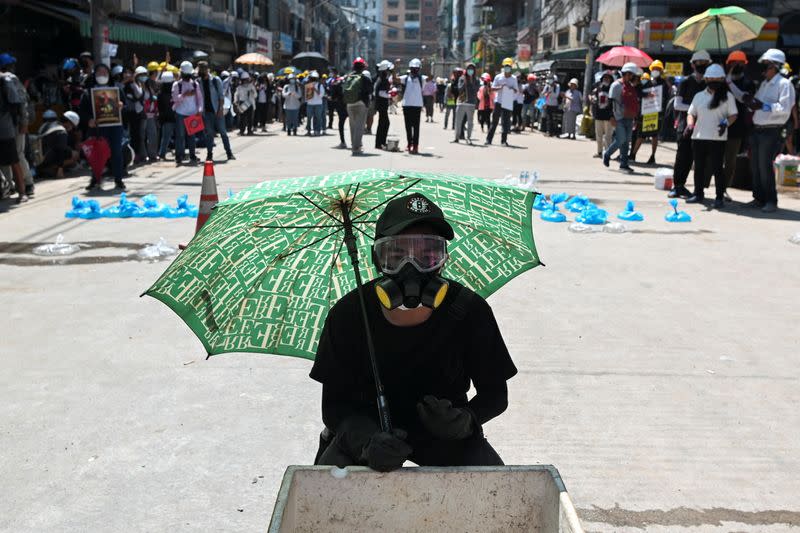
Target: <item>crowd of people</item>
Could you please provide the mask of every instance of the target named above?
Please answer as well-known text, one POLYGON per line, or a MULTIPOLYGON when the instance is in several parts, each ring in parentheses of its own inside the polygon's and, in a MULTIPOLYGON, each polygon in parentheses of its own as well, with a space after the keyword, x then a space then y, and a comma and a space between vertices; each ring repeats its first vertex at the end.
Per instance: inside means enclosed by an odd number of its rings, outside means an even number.
MULTIPOLYGON (((608 167, 617 152, 620 170, 630 173, 641 146, 648 142, 651 148, 647 164, 654 164, 659 138, 669 126, 676 131, 678 146, 674 166, 674 187, 668 196, 684 198, 690 203, 703 202, 712 176, 715 180, 715 207, 724 208, 740 151, 750 149, 753 181, 753 205, 771 213, 778 206, 771 163, 784 145, 794 154, 793 133, 798 128, 797 97, 782 51, 771 48, 758 59, 764 79, 758 85, 744 73, 749 58, 741 51, 732 51, 723 64, 713 64, 707 51, 697 51, 691 58, 692 74, 684 78, 665 77, 663 62, 653 60, 646 72, 635 64, 598 72, 589 95, 583 95, 577 77, 562 84, 556 74, 538 76, 515 71, 513 58, 505 58, 497 75, 479 71, 473 62, 452 70, 448 78, 423 75, 421 61, 415 57, 404 69, 385 59, 371 70, 363 58, 354 59, 351 71, 341 76, 335 67, 324 73, 287 68, 274 75, 236 67, 215 74, 205 60, 185 61, 174 67, 169 60, 140 64, 135 54, 131 65, 94 63, 91 53, 63 61, 55 88, 36 79, 23 82, 15 75, 16 60, 9 54, 0 54, 0 174, 18 193, 18 202, 25 202, 34 192, 33 175, 62 177, 86 158, 87 141, 94 140, 90 150, 108 152, 106 170, 122 191, 128 167, 167 160, 173 151, 176 166, 198 163, 197 151, 205 148, 207 161, 214 158, 215 138, 219 137, 227 159, 235 159, 227 131, 236 130, 245 137, 277 120, 287 136, 296 136, 305 124, 305 136, 324 136, 338 118, 339 148, 350 149, 355 157, 364 153, 363 137, 374 129, 374 149, 387 150, 391 115, 402 113, 408 154, 419 154, 421 118, 433 123, 436 107, 443 116, 443 129, 453 129, 452 142, 473 144, 475 115, 486 145, 491 145, 500 127, 500 145, 508 146, 509 134, 539 127, 547 136, 575 139, 580 118, 593 120, 597 157, 608 167), (31 149, 29 125, 36 119, 35 103, 58 104, 43 111, 35 136, 38 150, 31 149), (102 101, 119 116, 98 115, 96 91, 119 101, 102 101), (694 191, 689 191, 685 183, 694 167, 694 191)), ((87 191, 101 188, 103 172, 93 172, 87 191)))

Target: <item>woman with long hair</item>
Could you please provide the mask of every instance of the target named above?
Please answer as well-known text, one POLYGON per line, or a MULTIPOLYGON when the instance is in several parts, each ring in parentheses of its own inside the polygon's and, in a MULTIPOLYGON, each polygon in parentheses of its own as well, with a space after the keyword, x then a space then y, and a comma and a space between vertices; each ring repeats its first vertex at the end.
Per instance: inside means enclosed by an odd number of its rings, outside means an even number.
POLYGON ((706 88, 695 95, 689 108, 687 116, 687 126, 683 133, 685 137, 691 136, 694 159, 694 194, 687 199, 687 203, 702 203, 704 199, 704 189, 710 184, 705 181, 708 174, 714 175, 716 193, 714 208, 719 209, 723 208, 726 183, 723 167, 724 156, 728 133, 728 127, 735 122, 737 115, 735 100, 729 93, 724 70, 720 65, 712 64, 704 73, 706 88), (707 169, 707 163, 711 165, 711 169, 707 169))

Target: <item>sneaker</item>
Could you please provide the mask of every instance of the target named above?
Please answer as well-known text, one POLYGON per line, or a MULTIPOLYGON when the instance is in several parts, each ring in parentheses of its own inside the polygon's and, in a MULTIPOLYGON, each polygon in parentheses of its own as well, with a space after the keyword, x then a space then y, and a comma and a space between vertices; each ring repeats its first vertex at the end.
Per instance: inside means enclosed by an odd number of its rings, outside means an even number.
POLYGON ((123 191, 127 190, 127 188, 123 181, 115 181, 115 189, 119 189, 119 190, 123 191))
POLYGON ((689 204, 699 204, 704 202, 704 197, 705 196, 701 195, 694 194, 692 195, 686 199, 686 203, 689 204))
POLYGON ((592 156, 594 158, 601 158, 603 157, 602 153, 597 153, 592 156))
POLYGON ((619 169, 628 173, 633 173, 634 171, 630 166, 626 165, 620 165, 619 169))
POLYGON ((502 140, 501 145, 505 147, 509 147, 509 145, 507 141, 503 141, 502 140))
POLYGON ((196 156, 192 156, 189 161, 191 165, 198 165, 200 161, 199 160, 196 156))
POLYGON ((761 208, 765 206, 765 204, 760 201, 756 199, 754 199, 743 206, 750 208, 761 208))
POLYGON ((713 207, 716 209, 723 209, 724 207, 724 199, 722 198, 716 198, 714 202, 713 207))
POLYGON ((732 202, 732 199, 730 195, 729 195, 726 190, 723 194, 724 201, 728 202, 732 202))
POLYGON ((679 187, 671 190, 668 194, 668 198, 687 198, 693 195, 684 187, 679 187))
POLYGON ((603 166, 608 167, 610 166, 610 156, 604 153, 602 157, 603 166))
POLYGON ((762 207, 761 211, 764 213, 773 213, 777 211, 777 207, 776 203, 768 202, 762 207))
POLYGON ((346 143, 342 142, 336 147, 339 149, 347 149, 348 147, 346 143))
POLYGON ((457 139, 452 140, 451 143, 459 143, 459 139, 455 138, 457 139))
POLYGON ((29 201, 29 197, 27 195, 23 194, 20 195, 19 194, 16 200, 16 204, 18 204, 25 203, 29 201))
POLYGON ((471 139, 467 139, 466 141, 468 145, 473 145, 473 143, 471 139))
POLYGON ((229 153, 228 155, 227 153, 227 160, 236 160, 236 158, 233 153, 229 153))
POLYGON ((656 164, 656 163, 654 155, 651 155, 647 162, 648 165, 652 165, 656 164))
POLYGON ((491 145, 491 141, 487 140, 484 143, 484 145, 491 145))
POLYGON ((25 195, 29 197, 33 197, 35 193, 34 192, 34 184, 30 184, 25 186, 25 195))
POLYGON ((414 154, 418 154, 418 145, 412 145, 412 153, 414 154))

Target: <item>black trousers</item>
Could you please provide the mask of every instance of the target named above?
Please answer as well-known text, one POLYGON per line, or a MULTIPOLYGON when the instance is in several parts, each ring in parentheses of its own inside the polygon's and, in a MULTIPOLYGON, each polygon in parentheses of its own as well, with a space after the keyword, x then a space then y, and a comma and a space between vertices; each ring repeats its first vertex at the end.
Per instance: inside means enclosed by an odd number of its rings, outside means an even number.
POLYGON ((478 121, 482 129, 485 126, 490 126, 491 120, 492 110, 487 108, 483 110, 478 110, 477 114, 478 116, 478 121))
POLYGON ((379 117, 375 140, 375 147, 380 150, 386 143, 386 141, 390 124, 388 112, 388 100, 384 98, 378 98, 375 102, 375 107, 379 117))
POLYGON ((251 107, 246 110, 239 113, 239 131, 240 135, 244 135, 246 130, 249 134, 253 132, 254 113, 254 109, 251 107))
POLYGON ((722 199, 726 189, 726 180, 723 166, 726 141, 696 140, 692 140, 692 146, 694 157, 694 194, 701 197, 704 197, 704 189, 710 185, 709 180, 712 173, 714 178, 717 199, 722 199), (711 168, 707 169, 708 164, 711 168))
POLYGON ((558 106, 553 106, 549 105, 544 109, 546 110, 547 126, 547 131, 549 135, 554 136, 559 134, 556 119, 556 115, 558 111, 558 106))
POLYGON ((489 143, 493 142, 494 135, 499 122, 502 118, 502 123, 501 142, 507 142, 507 138, 510 128, 510 121, 511 111, 502 108, 499 103, 497 103, 492 114, 492 121, 488 133, 486 141, 489 143))
POLYGON ((522 108, 523 104, 519 102, 515 102, 513 107, 512 124, 515 128, 520 129, 522 126, 522 108))
POLYGON ((255 122, 254 127, 266 128, 268 104, 265 102, 263 103, 257 103, 255 113, 255 122))
MULTIPOLYGON (((346 105, 343 103, 331 103, 332 112, 331 113, 335 112, 338 116, 338 127, 341 144, 346 144, 345 135, 345 121, 347 120, 348 116, 346 105)), ((333 121, 331 117, 330 126, 328 127, 332 128, 333 121)))
POLYGON ((690 170, 694 161, 693 146, 692 140, 684 137, 679 133, 673 173, 674 187, 676 189, 684 187, 687 181, 690 170))
MULTIPOLYGON (((420 466, 498 466, 504 464, 500 457, 484 436, 476 434, 466 439, 454 441, 449 441, 409 438, 407 441, 413 450, 408 459, 420 466)), ((320 453, 314 463, 320 465, 334 465, 341 468, 354 465, 366 466, 366 462, 360 458, 360 450, 354 449, 353 445, 339 435, 334 435, 327 447, 320 453)))
POLYGON ((405 106, 403 109, 405 127, 407 138, 407 143, 416 147, 419 143, 419 136, 420 122, 422 107, 405 106))

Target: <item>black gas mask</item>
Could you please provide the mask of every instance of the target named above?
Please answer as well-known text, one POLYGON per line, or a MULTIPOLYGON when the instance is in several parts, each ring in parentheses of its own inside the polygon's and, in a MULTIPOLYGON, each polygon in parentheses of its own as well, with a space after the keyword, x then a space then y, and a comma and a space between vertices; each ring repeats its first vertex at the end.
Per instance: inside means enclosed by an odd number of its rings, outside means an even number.
POLYGON ((373 249, 373 261, 384 275, 374 284, 378 299, 386 309, 391 310, 402 306, 411 309, 423 306, 433 309, 439 308, 445 298, 450 285, 439 274, 447 258, 446 240, 438 235, 422 234, 405 234, 377 239, 373 249))

